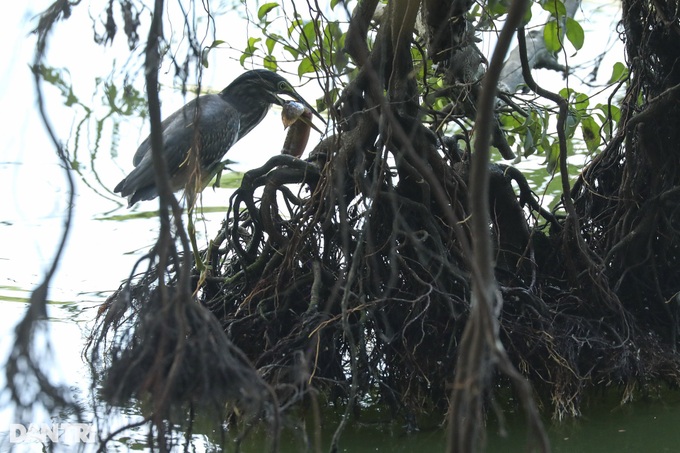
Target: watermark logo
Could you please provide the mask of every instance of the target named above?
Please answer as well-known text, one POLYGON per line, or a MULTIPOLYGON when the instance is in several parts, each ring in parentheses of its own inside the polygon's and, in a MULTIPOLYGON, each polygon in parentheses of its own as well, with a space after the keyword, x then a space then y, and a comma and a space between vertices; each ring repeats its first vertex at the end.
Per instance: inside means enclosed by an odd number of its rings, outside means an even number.
POLYGON ((29 424, 28 426, 21 424, 9 424, 9 442, 14 444, 18 443, 39 441, 44 444, 48 442, 68 444, 83 443, 95 443, 96 431, 93 424, 77 423, 54 423, 52 424, 29 424))

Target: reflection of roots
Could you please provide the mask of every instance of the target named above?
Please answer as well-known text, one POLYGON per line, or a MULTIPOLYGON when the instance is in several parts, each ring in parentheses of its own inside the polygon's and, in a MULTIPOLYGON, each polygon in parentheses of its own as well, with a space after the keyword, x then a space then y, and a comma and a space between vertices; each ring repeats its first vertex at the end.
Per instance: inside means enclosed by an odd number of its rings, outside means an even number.
MULTIPOLYGON (((88 344, 91 363, 94 371, 102 370, 100 395, 111 405, 140 405, 146 421, 151 420, 155 426, 154 439, 162 450, 173 444, 172 435, 173 429, 194 430, 193 410, 201 408, 199 413, 216 418, 218 429, 224 429, 223 417, 236 414, 271 416, 271 427, 278 430, 278 411, 272 409, 278 407, 277 399, 271 390, 257 374, 241 351, 225 335, 222 327, 213 315, 191 297, 191 293, 180 291, 174 276, 163 291, 158 283, 156 269, 152 268, 130 286, 124 285, 109 298, 101 310, 88 344)), ((115 431, 103 440, 104 446, 122 430, 140 425, 135 423, 115 431)))
MULTIPOLYGON (((245 358, 222 334, 220 326, 209 312, 198 304, 175 301, 164 306, 157 290, 153 290, 135 319, 137 335, 121 348, 110 351, 114 359, 102 386, 102 393, 107 400, 121 404, 132 395, 142 396, 147 393, 167 396, 167 402, 188 402, 201 405, 211 405, 218 401, 259 401, 266 390, 251 374, 250 367, 245 358)), ((114 305, 109 314, 120 308, 114 305)), ((171 294, 171 298, 177 298, 180 294, 171 294)), ((125 304, 121 299, 114 304, 125 304)))

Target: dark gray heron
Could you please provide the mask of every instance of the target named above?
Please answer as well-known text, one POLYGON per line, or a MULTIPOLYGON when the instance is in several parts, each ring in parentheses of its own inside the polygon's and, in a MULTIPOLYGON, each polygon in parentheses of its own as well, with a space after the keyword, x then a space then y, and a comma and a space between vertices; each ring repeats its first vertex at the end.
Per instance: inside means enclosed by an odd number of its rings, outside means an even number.
MULTIPOLYGON (((257 69, 244 72, 218 94, 205 94, 191 101, 162 122, 163 151, 168 167, 172 190, 176 191, 186 187, 197 166, 189 164, 189 150, 197 144, 200 178, 200 185, 197 189, 201 191, 224 166, 223 157, 232 146, 262 121, 272 104, 283 105, 287 102, 278 95, 287 95, 302 104, 323 121, 321 117, 294 89, 283 77, 276 73, 265 69, 257 69)), ((154 175, 150 137, 141 143, 133 158, 134 169, 114 188, 114 192, 128 198, 129 207, 141 200, 149 200, 158 196, 154 175)), ((307 117, 301 120, 309 121, 307 117)))

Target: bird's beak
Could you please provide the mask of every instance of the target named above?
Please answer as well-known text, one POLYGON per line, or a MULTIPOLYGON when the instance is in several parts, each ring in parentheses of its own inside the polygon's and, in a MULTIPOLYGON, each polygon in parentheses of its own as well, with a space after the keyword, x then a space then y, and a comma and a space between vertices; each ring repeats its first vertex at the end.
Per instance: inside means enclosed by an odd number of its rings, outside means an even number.
MULTIPOLYGON (((313 124, 311 118, 307 118, 305 115, 301 115, 298 119, 298 120, 303 122, 308 125, 316 131, 323 135, 323 133, 317 126, 313 124)), ((318 116, 318 114, 314 110, 310 108, 310 111, 318 116)))
MULTIPOLYGON (((325 119, 306 101, 297 93, 297 92, 293 91, 286 94, 293 98, 295 101, 299 102, 305 106, 311 113, 321 120, 324 125, 328 124, 325 119)), ((323 132, 318 128, 309 120, 303 116, 299 118, 311 126, 314 129, 323 135, 323 132)), ((277 99, 282 107, 286 101, 277 96, 277 99)))

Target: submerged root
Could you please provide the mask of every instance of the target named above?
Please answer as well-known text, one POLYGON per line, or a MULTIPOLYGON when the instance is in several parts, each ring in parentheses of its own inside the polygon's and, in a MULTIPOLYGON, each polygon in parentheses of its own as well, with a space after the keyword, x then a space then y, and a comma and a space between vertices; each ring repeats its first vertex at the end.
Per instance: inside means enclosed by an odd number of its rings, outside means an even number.
POLYGON ((222 418, 235 414, 268 419, 274 431, 272 438, 276 444, 278 425, 278 404, 274 395, 252 366, 245 355, 229 339, 213 314, 191 297, 184 296, 170 285, 165 294, 153 283, 153 272, 143 276, 132 286, 124 285, 108 299, 99 316, 88 345, 89 358, 95 375, 100 375, 100 394, 107 403, 113 406, 126 405, 135 401, 141 403, 142 413, 157 429, 157 441, 168 449, 169 433, 178 428, 192 431, 194 410, 216 414, 214 422, 218 431, 224 429, 222 418), (162 432, 165 425, 170 427, 168 433, 162 432))

